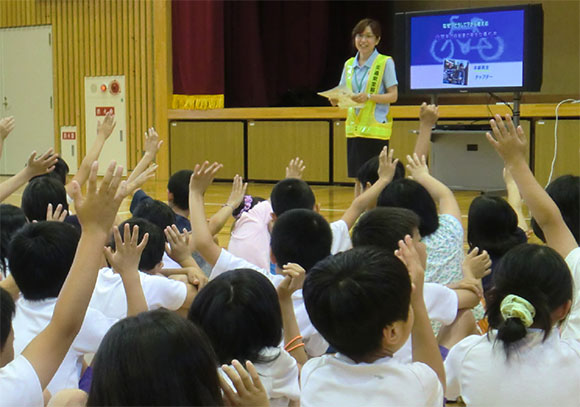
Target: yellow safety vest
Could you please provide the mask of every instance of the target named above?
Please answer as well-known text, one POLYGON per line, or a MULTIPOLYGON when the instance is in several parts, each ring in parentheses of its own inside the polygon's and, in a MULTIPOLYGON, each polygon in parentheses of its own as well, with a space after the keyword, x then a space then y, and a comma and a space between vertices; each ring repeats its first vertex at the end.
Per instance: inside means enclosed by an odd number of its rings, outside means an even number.
MULTIPOLYGON (((346 136, 350 138, 353 137, 359 137, 375 139, 389 140, 392 132, 392 117, 390 111, 387 113, 386 123, 380 123, 376 121, 375 116, 376 103, 368 99, 357 115, 355 108, 349 108, 346 123, 346 136)), ((392 57, 379 54, 375 59, 371 68, 364 93, 371 94, 377 94, 381 84, 387 60, 392 57)), ((354 56, 345 62, 346 75, 346 84, 352 91, 352 80, 354 68, 356 61, 354 56)))

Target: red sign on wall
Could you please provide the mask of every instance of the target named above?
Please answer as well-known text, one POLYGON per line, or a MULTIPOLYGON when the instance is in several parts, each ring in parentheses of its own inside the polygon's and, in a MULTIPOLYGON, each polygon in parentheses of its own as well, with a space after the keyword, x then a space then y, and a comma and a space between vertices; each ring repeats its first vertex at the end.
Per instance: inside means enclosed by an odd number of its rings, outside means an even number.
POLYGON ((76 132, 69 131, 67 132, 62 132, 62 139, 65 140, 76 140, 76 132))
POLYGON ((110 112, 113 116, 115 114, 115 110, 114 107, 96 107, 96 116, 106 116, 106 114, 110 112))

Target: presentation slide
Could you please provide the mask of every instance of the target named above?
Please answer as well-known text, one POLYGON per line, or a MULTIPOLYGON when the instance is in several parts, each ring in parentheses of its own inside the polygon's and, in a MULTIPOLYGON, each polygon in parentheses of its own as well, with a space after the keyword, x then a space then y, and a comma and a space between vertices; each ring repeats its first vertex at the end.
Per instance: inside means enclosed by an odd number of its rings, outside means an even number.
POLYGON ((446 89, 506 87, 518 87, 523 85, 524 33, 524 10, 507 10, 501 11, 423 16, 411 17, 410 38, 410 86, 411 90, 426 89, 446 89))

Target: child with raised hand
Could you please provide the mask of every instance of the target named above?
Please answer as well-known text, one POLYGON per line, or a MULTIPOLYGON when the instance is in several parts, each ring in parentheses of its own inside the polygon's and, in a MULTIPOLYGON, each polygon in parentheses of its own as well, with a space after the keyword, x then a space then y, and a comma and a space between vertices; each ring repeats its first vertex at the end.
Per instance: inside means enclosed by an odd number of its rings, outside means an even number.
MULTIPOLYGON (((109 167, 99 188, 97 188, 97 162, 91 168, 86 198, 82 196, 79 184, 74 181, 72 190, 78 214, 83 229, 72 266, 58 298, 51 321, 26 347, 21 354, 12 361, 9 360, 12 347, 11 343, 2 345, 2 360, 7 363, 0 370, 0 405, 44 405, 42 392, 51 380, 80 330, 95 283, 98 269, 102 258, 102 251, 121 202, 126 195, 124 183, 121 183, 122 167, 117 167, 113 162, 109 167)), ((9 320, 13 315, 4 312, 4 301, 0 314, 2 330, 10 326, 9 320)))
POLYGON ((446 398, 453 400, 460 396, 468 406, 548 406, 579 406, 580 400, 577 389, 580 381, 580 345, 576 339, 562 339, 557 329, 569 312, 573 296, 573 282, 567 264, 557 252, 546 246, 521 244, 505 253, 494 274, 494 284, 486 295, 487 315, 491 330, 484 336, 468 336, 451 349, 445 361, 447 380, 446 398))
MULTIPOLYGON (((219 364, 230 364, 234 359, 244 361, 248 360, 252 362, 261 376, 272 405, 281 406, 288 406, 290 400, 299 400, 298 368, 296 362, 288 352, 280 347, 283 337, 283 316, 280 305, 285 305, 284 313, 293 315, 292 301, 288 295, 289 303, 278 299, 276 290, 267 277, 253 270, 247 269, 236 269, 221 274, 209 282, 197 295, 189 311, 188 319, 198 325, 207 335, 216 353, 219 364)), ((297 328, 290 334, 296 335, 297 328)))
MULTIPOLYGON (((557 251, 566 261, 571 271, 574 283, 578 286, 580 279, 580 249, 576 240, 566 224, 558 207, 535 179, 526 161, 527 141, 522 126, 516 128, 510 116, 505 116, 505 124, 500 115, 496 115, 490 122, 493 134, 487 133, 487 139, 503 159, 506 167, 512 175, 524 200, 529 208, 531 214, 543 232, 547 245, 557 251)), ((564 338, 580 339, 580 296, 575 295, 569 317, 561 331, 564 338)), ((577 214, 578 208, 569 208, 568 211, 577 214)))
POLYGON ((344 406, 367 405, 420 406, 440 406, 443 402, 443 393, 445 374, 435 338, 431 329, 423 298, 423 269, 411 238, 407 236, 399 245, 396 256, 390 252, 374 247, 357 248, 331 256, 318 263, 307 275, 304 285, 304 297, 307 310, 313 324, 338 353, 309 360, 303 367, 301 375, 301 405, 306 407, 323 405, 344 406), (413 342, 413 363, 401 363, 392 355, 402 347, 412 332, 413 342))

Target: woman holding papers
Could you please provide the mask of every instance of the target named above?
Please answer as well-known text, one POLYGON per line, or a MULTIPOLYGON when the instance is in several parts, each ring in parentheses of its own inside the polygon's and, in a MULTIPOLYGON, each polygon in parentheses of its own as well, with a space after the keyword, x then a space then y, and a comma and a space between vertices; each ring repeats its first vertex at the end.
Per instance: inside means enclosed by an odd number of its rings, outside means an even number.
MULTIPOLYGON (((367 18, 358 22, 352 31, 352 36, 357 52, 356 56, 346 61, 342 74, 340 85, 346 86, 353 94, 350 99, 357 103, 356 107, 349 107, 346 123, 348 176, 354 178, 360 166, 370 158, 379 154, 383 146, 387 145, 392 131, 392 120, 389 111, 390 103, 396 102, 398 97, 397 83, 394 60, 389 56, 379 54, 376 48, 381 38, 381 28, 379 23, 372 19, 367 18)), ((335 104, 335 100, 330 101, 335 104)))

